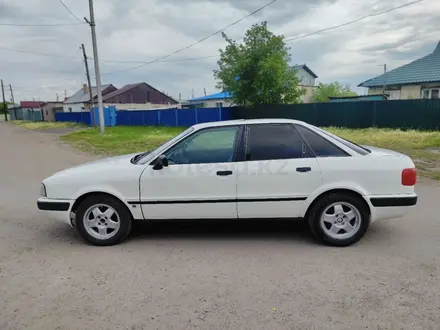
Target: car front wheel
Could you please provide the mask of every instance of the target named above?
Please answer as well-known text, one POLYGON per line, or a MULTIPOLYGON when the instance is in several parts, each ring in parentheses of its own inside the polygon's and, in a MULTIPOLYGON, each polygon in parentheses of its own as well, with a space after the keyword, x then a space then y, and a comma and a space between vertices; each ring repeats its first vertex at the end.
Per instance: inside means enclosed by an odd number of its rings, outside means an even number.
POLYGON ((104 246, 114 245, 124 240, 131 231, 132 223, 131 215, 124 204, 115 198, 105 195, 94 195, 84 200, 79 207, 76 216, 76 227, 80 236, 93 245, 104 246))
POLYGON ((370 218, 368 206, 361 198, 351 194, 343 193, 332 193, 321 198, 313 205, 308 218, 308 222, 311 230, 317 238, 326 244, 339 247, 352 245, 360 240, 366 232, 369 226, 370 218))

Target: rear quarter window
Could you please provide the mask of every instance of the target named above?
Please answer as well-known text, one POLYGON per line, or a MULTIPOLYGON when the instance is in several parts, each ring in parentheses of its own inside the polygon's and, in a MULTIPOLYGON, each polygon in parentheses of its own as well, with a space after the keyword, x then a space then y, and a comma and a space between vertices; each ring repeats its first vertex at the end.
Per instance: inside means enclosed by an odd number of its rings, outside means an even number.
POLYGON ((317 157, 346 157, 350 155, 340 148, 320 135, 305 127, 300 125, 295 126, 299 133, 312 150, 317 157))

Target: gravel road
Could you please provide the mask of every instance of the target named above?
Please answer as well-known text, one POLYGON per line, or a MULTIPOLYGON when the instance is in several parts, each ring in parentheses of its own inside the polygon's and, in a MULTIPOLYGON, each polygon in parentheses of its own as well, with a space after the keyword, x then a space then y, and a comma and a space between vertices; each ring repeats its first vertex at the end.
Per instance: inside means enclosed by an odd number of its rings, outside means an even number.
POLYGON ((40 181, 54 172, 94 158, 75 151, 58 141, 56 135, 24 130, 5 123, 0 123, 0 329, 271 329, 440 329, 440 186, 428 181, 418 184, 419 203, 406 218, 375 223, 362 241, 350 248, 332 248, 318 245, 310 238, 307 230, 298 222, 249 221, 237 223, 208 221, 159 222, 137 226, 136 231, 126 243, 114 247, 100 248, 86 245, 69 226, 47 220, 35 209, 40 181))

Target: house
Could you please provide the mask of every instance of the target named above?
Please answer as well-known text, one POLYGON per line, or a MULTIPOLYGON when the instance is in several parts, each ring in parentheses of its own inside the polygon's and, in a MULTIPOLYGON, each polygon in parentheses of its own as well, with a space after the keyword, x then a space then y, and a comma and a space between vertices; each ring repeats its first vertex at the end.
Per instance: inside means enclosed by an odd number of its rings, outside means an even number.
POLYGON ((328 102, 349 102, 368 101, 380 101, 387 100, 387 99, 386 95, 380 94, 376 95, 368 95, 354 96, 334 97, 329 97, 330 101, 328 102))
POLYGON ((389 95, 388 99, 392 100, 407 99, 440 99, 440 41, 433 53, 412 62, 403 66, 361 83, 358 87, 364 87, 368 88, 368 94, 385 94, 389 95))
POLYGON ((41 121, 42 121, 42 109, 41 107, 44 102, 36 101, 20 101, 20 110, 17 114, 16 120, 20 120, 41 121))
POLYGON ((138 83, 126 85, 121 88, 114 91, 103 96, 103 101, 106 106, 111 105, 115 105, 120 110, 137 108, 141 105, 142 108, 160 107, 166 105, 166 106, 179 104, 179 102, 164 93, 159 91, 150 85, 144 82, 138 83))
POLYGON ((224 107, 228 107, 232 105, 232 95, 228 92, 217 93, 208 95, 201 97, 190 99, 187 103, 182 106, 188 108, 192 108, 196 107, 203 108, 224 107))
POLYGON ((293 67, 296 71, 296 75, 300 81, 299 87, 306 93, 301 96, 301 101, 304 103, 312 103, 313 92, 316 87, 316 79, 319 77, 305 64, 301 65, 297 65, 293 67))
MULTIPOLYGON (((90 107, 90 95, 88 87, 85 83, 83 87, 74 94, 66 99, 63 103, 63 112, 75 112, 88 111, 90 107)), ((101 85, 101 92, 103 96, 118 89, 111 84, 101 85)), ((96 103, 97 95, 97 88, 93 86, 92 91, 93 102, 96 103)))
POLYGON ((63 112, 63 102, 51 101, 48 102, 45 102, 41 105, 43 121, 50 122, 54 122, 55 120, 55 113, 58 112, 63 112))

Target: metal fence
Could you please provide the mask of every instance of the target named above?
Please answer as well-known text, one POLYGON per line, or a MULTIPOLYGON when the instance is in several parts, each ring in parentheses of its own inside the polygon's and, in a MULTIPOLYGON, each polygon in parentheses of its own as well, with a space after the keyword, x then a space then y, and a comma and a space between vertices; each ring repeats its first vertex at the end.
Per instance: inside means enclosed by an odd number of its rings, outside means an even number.
POLYGON ((232 108, 197 108, 195 109, 177 109, 155 110, 117 111, 116 121, 118 125, 128 125, 141 126, 145 125, 150 126, 184 126, 188 127, 198 123, 228 120, 232 118, 232 108))
POLYGON ((55 115, 55 120, 58 122, 74 122, 89 125, 91 124, 91 116, 90 112, 56 112, 55 115))
POLYGON ((318 126, 332 126, 352 128, 366 128, 371 127, 434 130, 440 129, 440 100, 399 100, 395 101, 373 101, 330 103, 297 104, 287 105, 267 105, 251 109, 247 108, 233 108, 231 116, 235 119, 272 118, 287 118, 299 120, 318 126))
MULTIPOLYGON (((135 126, 181 126, 188 127, 198 123, 228 120, 232 119, 232 108, 227 107, 225 108, 208 108, 186 109, 147 110, 124 110, 116 111, 116 125, 135 126)), ((91 119, 90 112, 68 112, 70 113, 60 112, 55 115, 56 121, 75 122, 90 125, 91 123, 91 119)))

